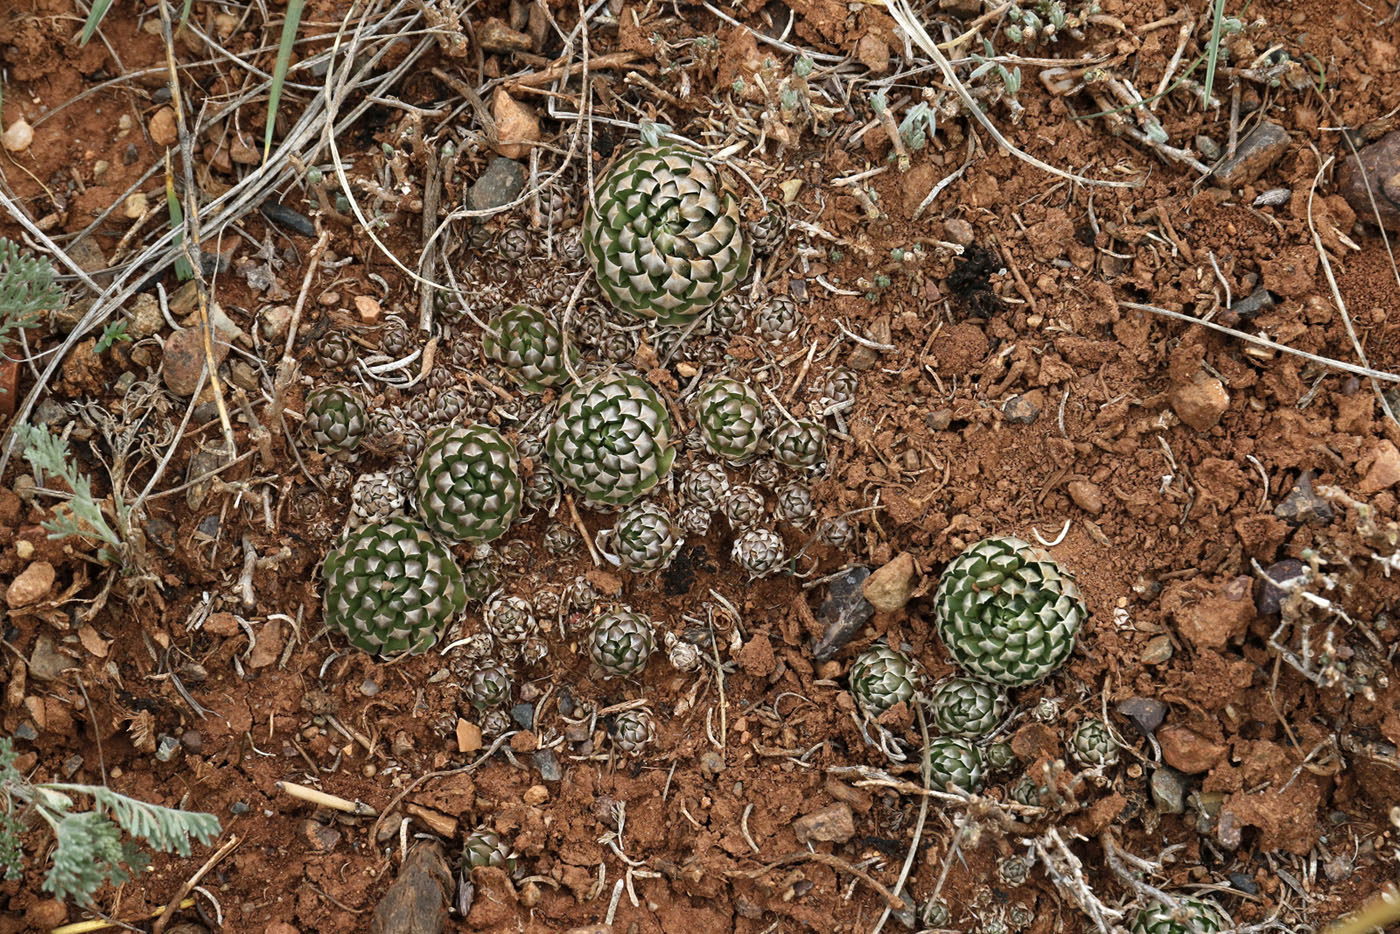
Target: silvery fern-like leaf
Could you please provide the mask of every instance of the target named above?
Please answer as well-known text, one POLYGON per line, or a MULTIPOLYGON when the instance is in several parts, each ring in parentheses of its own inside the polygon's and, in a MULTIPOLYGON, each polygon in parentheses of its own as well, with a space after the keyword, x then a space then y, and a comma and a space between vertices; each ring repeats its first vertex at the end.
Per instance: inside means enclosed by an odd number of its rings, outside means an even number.
POLYGON ((0 237, 0 344, 4 344, 4 337, 11 329, 32 327, 38 324, 40 312, 58 306, 62 301, 62 292, 53 285, 54 269, 47 261, 22 252, 19 245, 0 237))
POLYGON ((158 850, 177 853, 182 857, 191 854, 190 837, 205 845, 212 842, 220 832, 219 820, 214 816, 206 813, 184 811, 152 804, 125 796, 106 788, 93 786, 91 791, 97 804, 108 809, 118 824, 131 835, 145 840, 158 850))

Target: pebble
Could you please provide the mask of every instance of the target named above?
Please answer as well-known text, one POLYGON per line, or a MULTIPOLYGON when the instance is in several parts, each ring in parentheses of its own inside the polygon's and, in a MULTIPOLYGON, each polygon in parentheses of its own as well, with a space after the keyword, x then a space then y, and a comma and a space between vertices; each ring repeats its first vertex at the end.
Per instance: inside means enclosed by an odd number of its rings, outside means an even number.
POLYGON ((1032 424, 1038 419, 1041 409, 1029 395, 1015 395, 1006 400, 1001 410, 1007 421, 1016 424, 1032 424))
POLYGON ((143 216, 148 208, 148 196, 142 192, 137 192, 127 197, 124 202, 123 213, 129 219, 135 220, 143 216))
POLYGON ((1139 731, 1146 735, 1154 733, 1164 720, 1167 712, 1167 704, 1155 698, 1132 697, 1120 702, 1115 708, 1117 713, 1132 721, 1139 731))
POLYGON ((939 431, 947 430, 951 423, 953 416, 952 410, 947 408, 941 408, 928 413, 925 418, 926 425, 931 429, 939 431))
POLYGON ((47 634, 41 634, 36 637, 28 662, 28 674, 41 680, 53 680, 58 678, 63 671, 73 666, 74 662, 70 657, 61 653, 56 650, 52 637, 47 634))
POLYGON ((495 157, 485 171, 472 185, 467 194, 467 207, 473 210, 486 210, 501 207, 513 201, 523 189, 526 181, 526 169, 517 162, 501 157, 495 157))
POLYGON ((1220 146, 1215 140, 1208 136, 1202 134, 1195 137, 1195 145, 1197 149, 1201 154, 1204 161, 1209 162, 1214 162, 1220 158, 1223 152, 1220 146))
POLYGON ((1257 289, 1248 296, 1236 302, 1230 307, 1230 311, 1245 319, 1251 318, 1276 304, 1276 299, 1273 293, 1266 288, 1257 288, 1257 289))
POLYGON ((1263 191, 1253 201, 1253 207, 1270 206, 1279 206, 1289 202, 1293 191, 1288 188, 1276 188, 1263 191))
POLYGON ((309 844, 313 852, 322 853, 328 853, 334 850, 342 838, 342 834, 335 827, 323 824, 313 819, 306 819, 302 825, 303 837, 309 844))
POLYGON ((541 139, 539 122, 532 109, 511 97, 503 87, 498 87, 492 99, 492 115, 496 123, 498 138, 497 149, 500 155, 508 159, 519 159, 528 154, 533 144, 541 139))
POLYGON ((1183 773, 1169 766, 1161 766, 1153 771, 1150 780, 1150 789, 1154 803, 1158 811, 1169 814, 1183 814, 1185 810, 1185 802, 1187 791, 1190 785, 1190 779, 1183 773))
POLYGON ((24 917, 28 929, 36 931, 41 930, 47 930, 65 923, 68 918, 68 910, 63 902, 53 899, 45 899, 36 901, 27 908, 24 917))
POLYGON ((816 661, 821 662, 829 660, 862 628, 873 618, 876 608, 864 597, 863 584, 871 572, 864 566, 853 566, 830 582, 828 596, 817 611, 817 617, 824 627, 823 634, 811 650, 816 661))
POLYGON ((133 341, 141 341, 158 333, 164 326, 164 319, 155 296, 147 292, 139 294, 133 298, 129 308, 130 316, 127 331, 133 341))
POLYGON ((459 753, 470 753, 482 749, 482 733, 478 726, 463 719, 458 719, 456 727, 456 737, 459 753))
POLYGON ((535 42, 529 35, 512 29, 500 18, 492 17, 476 29, 476 40, 482 50, 489 53, 504 53, 532 50, 535 42))
POLYGON ((1224 187, 1235 188, 1252 183, 1271 167, 1287 151, 1290 141, 1289 133, 1283 127, 1275 123, 1266 121, 1259 124, 1239 142, 1234 156, 1216 169, 1215 177, 1224 187))
POLYGON ((148 123, 148 130, 154 143, 159 146, 170 146, 178 141, 178 129, 175 114, 170 106, 159 108, 148 123))
POLYGON ((203 745, 203 737, 201 732, 196 730, 186 730, 181 737, 181 741, 188 753, 198 754, 202 751, 203 745))
POLYGON ((708 777, 712 777, 724 771, 726 767, 723 757, 716 752, 712 750, 702 754, 700 761, 700 766, 703 773, 708 777))
POLYGON ((1226 746, 1208 740, 1191 730, 1180 726, 1167 726, 1158 731, 1157 738, 1162 750, 1163 757, 1167 764, 1188 775, 1207 772, 1222 760, 1226 752, 1226 746))
POLYGON ((1338 175, 1338 191, 1357 214, 1357 218, 1374 225, 1378 211, 1382 225, 1391 230, 1400 230, 1400 130, 1395 130, 1361 149, 1356 155, 1348 157, 1343 163, 1338 175), (1360 170, 1364 167, 1365 179, 1360 170), (1372 208, 1372 196, 1376 207, 1372 208))
POLYGON ((537 806, 544 803, 549 800, 550 794, 548 789, 542 785, 533 785, 524 792, 523 797, 524 802, 528 805, 537 806))
POLYGON ((1315 493, 1312 483, 1312 471, 1304 471, 1299 477, 1290 491, 1274 510, 1274 515, 1296 527, 1304 524, 1327 525, 1333 520, 1335 512, 1330 502, 1315 493))
POLYGON ((1372 463, 1357 488, 1364 495, 1371 495, 1396 486, 1400 486, 1400 450, 1390 439, 1380 440, 1372 451, 1369 458, 1372 463))
POLYGON ((889 562, 869 575, 863 582, 861 590, 863 595, 875 609, 884 612, 894 612, 904 607, 911 597, 918 580, 918 571, 913 556, 907 552, 902 552, 889 562))
POLYGON ((529 703, 521 703, 514 705, 511 709, 511 718, 524 730, 529 730, 533 728, 535 712, 534 705, 529 703))
POLYGON ((31 564, 12 581, 6 592, 6 602, 11 609, 31 606, 47 596, 55 581, 56 573, 53 565, 45 561, 36 561, 31 564))
POLYGON ((15 738, 25 741, 32 741, 38 738, 38 733, 33 725, 28 720, 24 720, 15 728, 15 738))
POLYGON ((261 162, 262 157, 259 149, 253 146, 245 134, 235 134, 229 146, 229 156, 233 163, 248 165, 255 165, 261 162))
MULTIPOLYGON (((186 397, 193 395, 197 388, 206 363, 202 329, 191 327, 174 332, 165 340, 162 364, 162 378, 168 389, 177 396, 186 397)), ((230 349, 226 340, 214 340, 212 349, 216 366, 222 363, 230 349)))
POLYGON ((1141 660, 1144 664, 1157 665, 1164 663, 1172 657, 1173 651, 1173 646, 1169 636, 1159 634, 1148 641, 1141 655, 1141 660))
POLYGON ((1241 891, 1249 895, 1254 895, 1258 893, 1258 887, 1252 877, 1242 872, 1235 871, 1228 874, 1228 878, 1232 886, 1241 891))
POLYGON ((271 342, 284 337, 295 309, 290 305, 277 305, 262 308, 259 318, 259 324, 263 337, 271 342))
POLYGON ((793 829, 799 843, 806 843, 810 841, 843 843, 849 841, 855 834, 853 814, 850 805, 844 802, 838 802, 794 820, 793 829))
POLYGON ((240 816, 248 813, 251 809, 247 803, 242 801, 234 801, 230 807, 230 812, 236 816, 240 816))
POLYGON ((540 773, 540 777, 546 781, 560 781, 563 777, 557 757, 553 751, 548 749, 541 749, 532 754, 533 762, 540 773))
MULTIPOLYGON (((1287 591, 1269 582, 1257 579, 1253 583, 1253 594, 1256 611, 1260 616, 1277 618, 1280 614, 1282 602, 1287 595, 1287 591)), ((1264 574, 1272 581, 1282 583, 1304 576, 1305 567, 1301 560, 1290 558, 1275 563, 1266 568, 1264 574)))
POLYGON ((380 690, 380 686, 372 679, 367 678, 362 683, 358 689, 363 696, 370 697, 376 696, 380 690))
POLYGON ((1098 485, 1086 480, 1075 480, 1067 484, 1067 490, 1072 500, 1077 506, 1093 516, 1097 516, 1102 512, 1104 504, 1101 491, 1098 485))
POLYGON ((0 142, 7 151, 13 153, 23 153, 32 145, 34 134, 32 127, 27 121, 21 118, 9 124, 0 137, 0 142))
POLYGON ((1200 432, 1208 431, 1217 425, 1229 405, 1230 397, 1219 379, 1208 376, 1200 376, 1192 382, 1172 389, 1169 396, 1172 407, 1183 423, 1200 432))
POLYGON ((576 709, 576 702, 569 688, 564 686, 560 691, 557 703, 560 715, 567 717, 572 717, 576 709))
POLYGON ((945 235, 949 241, 962 246, 967 246, 973 243, 975 238, 974 228, 968 221, 958 218, 950 218, 944 220, 944 229, 945 235))
POLYGON ((162 734, 159 739, 155 753, 155 758, 161 762, 171 762, 181 750, 180 742, 173 736, 162 734))
POLYGON ((378 300, 371 296, 356 296, 353 300, 362 323, 369 325, 374 325, 378 322, 382 314, 382 308, 378 300))

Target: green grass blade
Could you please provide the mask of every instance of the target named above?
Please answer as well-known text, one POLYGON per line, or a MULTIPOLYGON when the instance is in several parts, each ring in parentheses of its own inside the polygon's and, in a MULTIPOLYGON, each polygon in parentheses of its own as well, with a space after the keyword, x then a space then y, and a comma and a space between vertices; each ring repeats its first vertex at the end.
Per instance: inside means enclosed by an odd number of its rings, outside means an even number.
POLYGON ((270 88, 263 157, 265 163, 269 155, 275 131, 275 119, 294 43, 299 27, 305 0, 289 0, 286 11, 270 88))
POLYGON ((1207 69, 1205 79, 1205 86, 1203 108, 1208 108, 1213 90, 1213 85, 1219 52, 1224 15, 1224 0, 1215 0, 1212 18, 1211 36, 1207 52, 1207 69))
POLYGON ((193 0, 185 0, 179 19, 179 28, 183 29, 187 23, 192 9, 193 0))
POLYGON ((83 28, 80 38, 80 45, 86 45, 95 33, 112 4, 112 0, 95 0, 83 28))
MULTIPOLYGON (((175 244, 180 246, 183 242, 183 226, 184 222, 183 211, 174 187, 174 182, 167 163, 166 186, 166 196, 171 226, 175 234, 175 244)), ((193 278, 194 272, 192 266, 185 257, 181 256, 175 260, 174 267, 179 281, 186 281, 193 278)))

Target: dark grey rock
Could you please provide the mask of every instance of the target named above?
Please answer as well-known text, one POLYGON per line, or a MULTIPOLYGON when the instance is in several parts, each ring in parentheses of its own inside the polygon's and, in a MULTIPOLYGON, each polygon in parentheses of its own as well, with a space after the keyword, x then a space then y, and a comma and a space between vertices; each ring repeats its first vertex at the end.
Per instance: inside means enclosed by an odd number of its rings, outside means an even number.
POLYGON ((1335 512, 1330 502, 1316 494, 1313 487, 1311 471, 1305 471, 1298 479, 1289 493, 1273 511, 1276 516, 1295 526, 1300 526, 1304 524, 1327 525, 1333 520, 1335 512))
POLYGON ((527 703, 515 704, 511 709, 511 718, 519 725, 521 729, 528 730, 533 728, 535 709, 533 704, 527 703))
POLYGON ((532 756, 533 761, 543 780, 553 782, 562 780, 562 771, 557 757, 553 751, 548 749, 542 749, 534 752, 532 756))
POLYGON ((1167 705, 1158 699, 1152 698, 1133 697, 1120 702, 1115 709, 1117 713, 1130 720, 1144 736, 1152 735, 1164 720, 1167 712, 1167 705))
POLYGON ((817 617, 824 625, 823 635, 813 647, 812 652, 814 658, 819 662, 829 660, 862 628, 874 617, 875 609, 864 596, 862 585, 871 572, 865 566, 854 566, 832 580, 829 585, 829 595, 817 610, 817 617))
POLYGON ((472 210, 487 210, 501 207, 513 201, 524 188, 527 175, 525 167, 517 162, 497 156, 491 161, 486 170, 472 185, 467 194, 467 207, 472 210))
POLYGON ((1236 871, 1228 874, 1229 881, 1233 887, 1249 895, 1257 895, 1258 887, 1251 877, 1241 872, 1236 871))
POLYGON ((1230 307, 1230 311, 1246 319, 1252 318, 1261 312, 1276 305, 1276 298, 1268 289, 1260 288, 1244 298, 1236 302, 1230 307))
POLYGON ((1256 610, 1261 616, 1276 617, 1280 615, 1282 601, 1287 597, 1287 591, 1271 582, 1285 583, 1303 576, 1306 569, 1301 560, 1289 558, 1275 563, 1265 569, 1265 574, 1270 581, 1256 580, 1253 586, 1253 594, 1256 610))

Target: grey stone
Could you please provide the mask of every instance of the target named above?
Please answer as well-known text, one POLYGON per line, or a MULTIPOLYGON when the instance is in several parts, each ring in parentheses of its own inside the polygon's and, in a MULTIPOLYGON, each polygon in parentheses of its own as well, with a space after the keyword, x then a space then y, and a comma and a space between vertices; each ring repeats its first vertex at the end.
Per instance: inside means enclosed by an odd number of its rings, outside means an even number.
POLYGON ((823 635, 812 648, 813 657, 819 662, 829 660, 862 628, 873 618, 876 608, 864 597, 863 584, 872 572, 864 566, 854 566, 832 580, 829 585, 829 595, 817 610, 817 617, 824 625, 823 635))
POLYGON ((1115 709, 1118 713, 1131 721, 1139 731, 1145 735, 1151 735, 1164 721, 1168 705, 1155 698, 1132 697, 1120 702, 1115 709))
POLYGON ((1253 207, 1270 206, 1278 206, 1287 203, 1292 195, 1292 190, 1288 188, 1276 188, 1263 191, 1253 201, 1253 207))
POLYGON ((1251 318, 1276 304, 1276 298, 1268 289, 1259 288, 1248 296, 1234 303, 1229 310, 1245 319, 1251 318))
POLYGON ((1223 153, 1219 144, 1209 136, 1203 135, 1197 135, 1195 138, 1195 146, 1201 154, 1204 161, 1208 162, 1213 162, 1219 159, 1223 153))
POLYGON ((370 697, 376 696, 380 690, 380 686, 372 679, 367 678, 362 683, 358 689, 363 696, 370 697))
POLYGON ((1286 129, 1278 124, 1266 121, 1259 124, 1239 142, 1235 155, 1215 170, 1215 177, 1225 187, 1234 188, 1249 184, 1256 180, 1280 158, 1288 148, 1290 137, 1286 129))
POLYGON ((1313 488, 1311 471, 1305 471, 1298 479, 1289 493, 1274 510, 1274 515, 1294 526, 1300 526, 1304 524, 1327 525, 1333 520, 1335 513, 1333 507, 1329 501, 1317 495, 1313 488))
POLYGON ((38 733, 33 725, 30 721, 26 720, 20 722, 15 731, 15 738, 25 741, 32 741, 38 738, 38 733))
POLYGON ((75 663, 72 658, 56 650, 52 637, 47 634, 41 634, 36 638, 28 663, 28 674, 41 680, 56 680, 66 668, 74 667, 75 663))
POLYGON ((534 752, 532 757, 533 761, 543 780, 553 782, 562 780, 562 771, 557 757, 553 751, 548 749, 542 749, 534 752))
POLYGON ((1150 788, 1155 806, 1161 813, 1180 814, 1185 813, 1186 796, 1191 780, 1184 774, 1168 766, 1161 766, 1153 771, 1150 781, 1150 788))
POLYGON ((502 157, 495 157, 486 170, 471 186, 467 195, 467 207, 472 210, 487 210, 501 207, 513 201, 524 188, 527 175, 525 167, 519 163, 502 157))
POLYGON ((535 709, 533 704, 527 703, 515 704, 511 709, 511 718, 524 730, 529 730, 533 728, 535 709))
POLYGON ((155 754, 156 759, 161 762, 169 762, 176 758, 181 749, 180 742, 173 736, 162 734, 159 738, 155 754))
POLYGON ((1016 424, 1032 424, 1037 420, 1040 414, 1040 407, 1025 395, 1015 395, 1006 400, 1001 410, 1007 421, 1016 424))
POLYGON ((1258 892, 1258 887, 1251 877, 1241 872, 1236 871, 1228 874, 1229 881, 1235 888, 1249 895, 1254 895, 1258 892))

